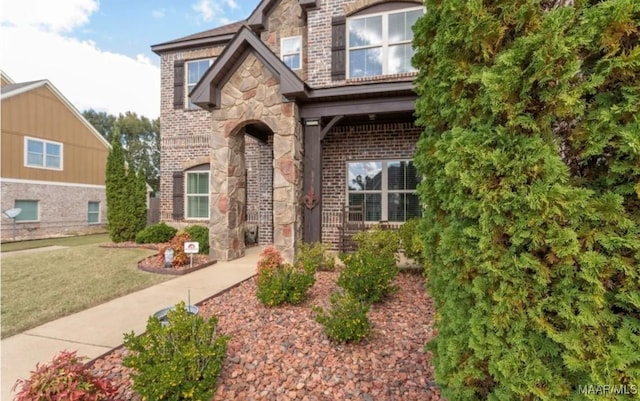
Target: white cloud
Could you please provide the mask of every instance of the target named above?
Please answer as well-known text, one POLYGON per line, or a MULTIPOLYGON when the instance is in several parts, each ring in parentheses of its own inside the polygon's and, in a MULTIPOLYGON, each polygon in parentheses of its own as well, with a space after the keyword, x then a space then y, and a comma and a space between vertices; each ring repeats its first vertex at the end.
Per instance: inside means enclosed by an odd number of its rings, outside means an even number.
POLYGON ((222 11, 219 5, 215 2, 211 0, 201 0, 192 6, 195 11, 199 13, 201 18, 204 22, 208 22, 212 21, 216 13, 220 13, 222 11))
POLYGON ((156 9, 151 12, 153 18, 159 19, 164 17, 166 14, 166 9, 162 8, 163 9, 156 9))
POLYGON ((226 0, 227 5, 231 8, 234 9, 238 8, 238 5, 235 0, 226 0))
POLYGON ((93 41, 82 41, 62 33, 86 24, 98 2, 78 0, 43 1, 37 4, 55 4, 49 17, 40 11, 28 17, 27 7, 3 4, 2 24, 0 28, 0 37, 14 39, 0 41, 0 53, 3 71, 17 83, 47 78, 80 112, 89 108, 115 115, 129 111, 151 118, 157 118, 160 110, 160 71, 147 56, 139 55, 135 58, 99 49, 93 41))
POLYGON ((55 32, 68 32, 89 22, 89 18, 94 12, 98 10, 98 0, 62 0, 58 1, 44 0, 31 0, 29 1, 4 1, 2 5, 2 13, 0 17, 0 23, 15 26, 36 26, 42 29, 55 32))

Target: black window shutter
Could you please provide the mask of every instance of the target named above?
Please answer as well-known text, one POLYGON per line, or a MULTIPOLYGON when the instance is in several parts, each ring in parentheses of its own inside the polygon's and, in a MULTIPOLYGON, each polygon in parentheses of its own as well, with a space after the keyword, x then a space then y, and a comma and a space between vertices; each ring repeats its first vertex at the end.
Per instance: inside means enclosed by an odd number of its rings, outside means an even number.
POLYGON ((173 174, 173 211, 172 216, 174 220, 184 220, 184 173, 181 171, 174 171, 173 174))
POLYGON ((184 97, 185 99, 184 89, 185 85, 184 80, 184 64, 185 64, 183 60, 176 60, 174 63, 174 109, 180 109, 184 108, 184 97))
POLYGON ((346 77, 346 21, 345 17, 334 17, 332 20, 332 56, 331 60, 332 72, 332 80, 344 80, 346 77))

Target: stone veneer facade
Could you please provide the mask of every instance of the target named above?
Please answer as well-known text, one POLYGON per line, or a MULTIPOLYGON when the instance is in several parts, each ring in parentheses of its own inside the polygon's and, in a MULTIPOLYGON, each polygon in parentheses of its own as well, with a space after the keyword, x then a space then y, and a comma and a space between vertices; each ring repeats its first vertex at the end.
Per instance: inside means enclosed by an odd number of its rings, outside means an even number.
POLYGON ((252 124, 266 126, 273 134, 273 242, 287 260, 293 260, 295 243, 302 238, 302 214, 300 202, 302 189, 302 127, 299 121, 297 106, 293 103, 287 103, 282 101, 279 81, 261 61, 250 53, 221 89, 221 109, 211 111, 213 121, 211 143, 211 193, 210 240, 211 248, 219 260, 231 260, 244 255, 244 217, 246 193, 245 126, 252 124))
MULTIPOLYGON (((97 186, 65 184, 27 183, 1 181, 2 211, 14 207, 14 200, 29 200, 38 201, 39 215, 39 222, 17 222, 15 239, 20 240, 95 233, 105 231, 106 221, 106 192, 105 187, 97 186), (100 212, 99 223, 88 224, 88 202, 100 202, 100 212)), ((13 221, 2 214, 1 239, 6 240, 13 239, 13 221)))

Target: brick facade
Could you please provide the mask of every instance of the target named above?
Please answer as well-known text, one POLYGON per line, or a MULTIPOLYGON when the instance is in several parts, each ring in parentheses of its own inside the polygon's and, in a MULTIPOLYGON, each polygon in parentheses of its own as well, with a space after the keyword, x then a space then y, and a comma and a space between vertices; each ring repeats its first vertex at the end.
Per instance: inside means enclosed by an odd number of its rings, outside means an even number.
MULTIPOLYGON (((53 185, 49 184, 2 182, 1 188, 2 196, 2 211, 14 207, 14 200, 29 200, 38 201, 39 221, 35 222, 16 222, 16 239, 31 239, 104 232, 106 223, 106 192, 104 187, 59 184, 53 185), (100 222, 96 224, 88 224, 88 202, 100 202, 100 222)), ((1 236, 2 240, 9 240, 13 238, 13 221, 2 215, 1 236)))
POLYGON ((347 162, 354 161, 401 159, 412 159, 415 152, 416 144, 421 132, 420 128, 410 123, 376 124, 372 123, 354 126, 343 126, 332 129, 323 140, 322 201, 323 207, 322 242, 332 244, 336 248, 339 241, 340 227, 342 216, 342 208, 346 204, 347 162))

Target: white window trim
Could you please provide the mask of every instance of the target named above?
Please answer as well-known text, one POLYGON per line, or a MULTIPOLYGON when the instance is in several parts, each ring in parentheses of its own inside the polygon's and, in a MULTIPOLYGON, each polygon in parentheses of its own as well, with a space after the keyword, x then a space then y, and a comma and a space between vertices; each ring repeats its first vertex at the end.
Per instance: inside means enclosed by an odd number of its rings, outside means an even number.
POLYGON ((280 46, 280 58, 284 63, 284 57, 286 56, 295 55, 299 55, 299 65, 295 68, 290 68, 293 70, 298 70, 302 69, 302 53, 303 47, 302 36, 299 35, 297 36, 282 37, 281 39, 280 46), (283 44, 285 40, 292 40, 295 39, 299 40, 300 44, 300 51, 295 53, 287 53, 285 54, 283 50, 284 48, 284 44, 283 44))
POLYGON ((378 75, 364 76, 355 78, 369 78, 379 76, 391 75, 388 71, 388 65, 389 49, 390 45, 412 44, 412 40, 389 43, 388 38, 388 22, 390 14, 394 14, 419 10, 424 10, 424 7, 420 6, 416 7, 413 7, 363 15, 348 18, 347 21, 345 38, 346 52, 346 75, 347 79, 354 78, 350 76, 350 56, 351 50, 367 49, 372 48, 381 48, 382 54, 382 74, 378 75), (349 34, 351 23, 356 20, 368 18, 378 16, 382 16, 382 43, 378 45, 372 45, 351 47, 349 43, 349 34))
POLYGON ((40 202, 39 200, 27 199, 18 199, 14 200, 14 206, 16 201, 29 202, 35 202, 37 207, 37 216, 35 220, 16 220, 17 225, 18 224, 25 223, 33 223, 40 222, 41 217, 40 202))
MULTIPOLYGON (((209 62, 209 68, 213 63, 216 58, 201 58, 199 59, 194 59, 185 61, 184 76, 184 97, 185 95, 184 104, 186 110, 195 110, 199 108, 195 107, 191 107, 191 103, 189 95, 190 91, 190 84, 188 79, 189 77, 189 64, 198 62, 207 61, 209 62)), ((197 81, 192 88, 191 89, 197 85, 197 81)))
MULTIPOLYGON (((188 186, 188 174, 200 174, 207 173, 207 179, 210 183, 211 176, 211 172, 207 170, 195 170, 191 171, 185 171, 184 188, 184 215, 186 220, 203 221, 208 221, 210 218, 210 207, 207 208, 207 217, 193 217, 189 216, 189 196, 195 196, 202 197, 206 194, 189 194, 187 190, 188 186)), ((206 195, 208 200, 207 203, 209 206, 211 199, 210 191, 206 195)))
POLYGON ((64 161, 64 148, 63 143, 54 141, 47 140, 26 136, 24 138, 24 167, 30 168, 34 168, 57 171, 63 171, 64 161), (29 164, 28 159, 28 145, 29 141, 39 142, 43 143, 43 165, 35 165, 29 164), (60 146, 60 167, 46 167, 46 144, 52 144, 60 146))
POLYGON ((97 201, 88 201, 87 206, 87 219, 89 215, 89 205, 92 203, 98 203, 97 220, 96 222, 92 222, 88 221, 88 224, 91 225, 99 225, 101 222, 101 215, 102 213, 101 202, 97 201))
MULTIPOLYGON (((417 194, 417 190, 388 190, 388 164, 395 162, 413 162, 413 159, 407 158, 398 158, 396 159, 381 159, 359 160, 350 160, 346 162, 346 198, 346 204, 349 205, 349 194, 381 194, 381 216, 380 220, 365 220, 366 223, 375 223, 388 221, 388 193, 417 194), (358 163, 369 163, 372 162, 378 162, 382 164, 381 190, 368 190, 350 191, 348 187, 349 179, 349 164, 358 163)), ((393 224, 402 224, 405 222, 398 221, 394 221, 393 224)), ((366 217, 366 209, 364 212, 366 217)))

